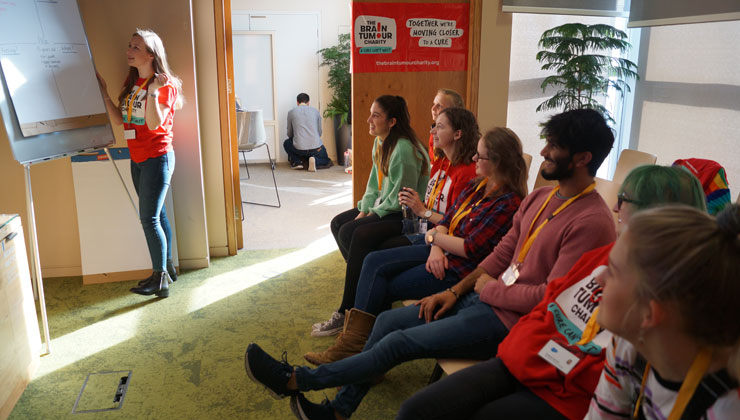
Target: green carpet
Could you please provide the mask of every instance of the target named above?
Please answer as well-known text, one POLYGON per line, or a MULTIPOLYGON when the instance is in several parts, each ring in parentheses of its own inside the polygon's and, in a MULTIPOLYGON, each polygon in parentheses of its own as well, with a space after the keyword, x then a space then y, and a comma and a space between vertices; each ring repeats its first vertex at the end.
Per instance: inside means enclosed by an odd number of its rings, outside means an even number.
MULTIPOLYGON (((35 377, 10 415, 11 419, 102 418, 149 419, 292 419, 288 400, 274 400, 268 393, 248 379, 243 368, 243 354, 248 343, 254 341, 277 358, 286 349, 291 364, 303 364, 302 354, 307 351, 325 349, 334 339, 309 337, 310 324, 326 319, 340 302, 345 264, 337 250, 301 264, 307 250, 245 251, 234 257, 214 259, 210 268, 183 273, 172 287, 169 299, 159 299, 133 295, 128 290, 134 282, 82 286, 81 278, 57 278, 44 281, 52 342, 52 354, 43 357, 35 377), (72 414, 73 405, 88 372, 133 370, 128 391, 121 410, 101 413, 72 414)), ((390 371, 383 382, 372 389, 353 417, 357 419, 392 419, 403 401, 424 385, 433 366, 433 360, 424 360, 404 364, 390 371)), ((309 393, 307 397, 317 402, 336 393, 335 389, 309 393)))

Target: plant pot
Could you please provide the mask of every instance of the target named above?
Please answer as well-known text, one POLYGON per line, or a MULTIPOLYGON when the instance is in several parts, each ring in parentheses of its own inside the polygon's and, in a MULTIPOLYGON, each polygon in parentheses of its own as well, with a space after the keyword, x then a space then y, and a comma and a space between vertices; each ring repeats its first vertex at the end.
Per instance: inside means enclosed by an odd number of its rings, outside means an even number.
POLYGON ((345 157, 344 152, 351 147, 351 124, 345 124, 340 127, 341 117, 338 115, 333 117, 334 128, 337 160, 338 165, 345 166, 345 157))

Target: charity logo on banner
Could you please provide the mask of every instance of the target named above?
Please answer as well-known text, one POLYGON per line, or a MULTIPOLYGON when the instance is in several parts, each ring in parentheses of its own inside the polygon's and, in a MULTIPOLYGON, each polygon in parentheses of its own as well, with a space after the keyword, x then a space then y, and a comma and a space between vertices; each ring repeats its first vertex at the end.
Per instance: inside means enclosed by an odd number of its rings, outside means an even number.
POLYGON ((352 64, 354 73, 376 72, 463 71, 467 69, 469 16, 469 5, 465 3, 373 3, 353 2, 353 23, 352 64))

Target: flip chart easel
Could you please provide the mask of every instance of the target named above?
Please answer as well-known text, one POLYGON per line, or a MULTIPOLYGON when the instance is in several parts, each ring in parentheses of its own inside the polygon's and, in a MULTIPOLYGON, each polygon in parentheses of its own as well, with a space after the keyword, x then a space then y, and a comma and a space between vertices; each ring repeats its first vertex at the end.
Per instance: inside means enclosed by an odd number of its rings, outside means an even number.
MULTIPOLYGON (((6 4, 0 11, 0 115, 5 126, 14 158, 24 166, 30 249, 31 271, 40 305, 45 343, 45 355, 51 352, 49 328, 40 265, 30 170, 32 165, 56 159, 104 149, 116 143, 95 76, 95 70, 77 3, 73 0, 53 0, 48 2, 20 1, 6 4)), ((133 199, 127 189, 133 206, 133 199)))

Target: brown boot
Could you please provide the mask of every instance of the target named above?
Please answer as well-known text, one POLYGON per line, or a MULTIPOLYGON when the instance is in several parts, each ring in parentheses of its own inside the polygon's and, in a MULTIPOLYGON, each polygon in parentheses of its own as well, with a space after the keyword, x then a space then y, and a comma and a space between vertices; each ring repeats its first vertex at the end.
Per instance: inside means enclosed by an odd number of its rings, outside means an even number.
POLYGON ((375 316, 354 308, 346 312, 344 325, 342 331, 337 338, 334 345, 322 352, 309 352, 304 355, 305 360, 312 364, 317 365, 334 362, 351 356, 361 352, 371 331, 376 318, 375 316))

